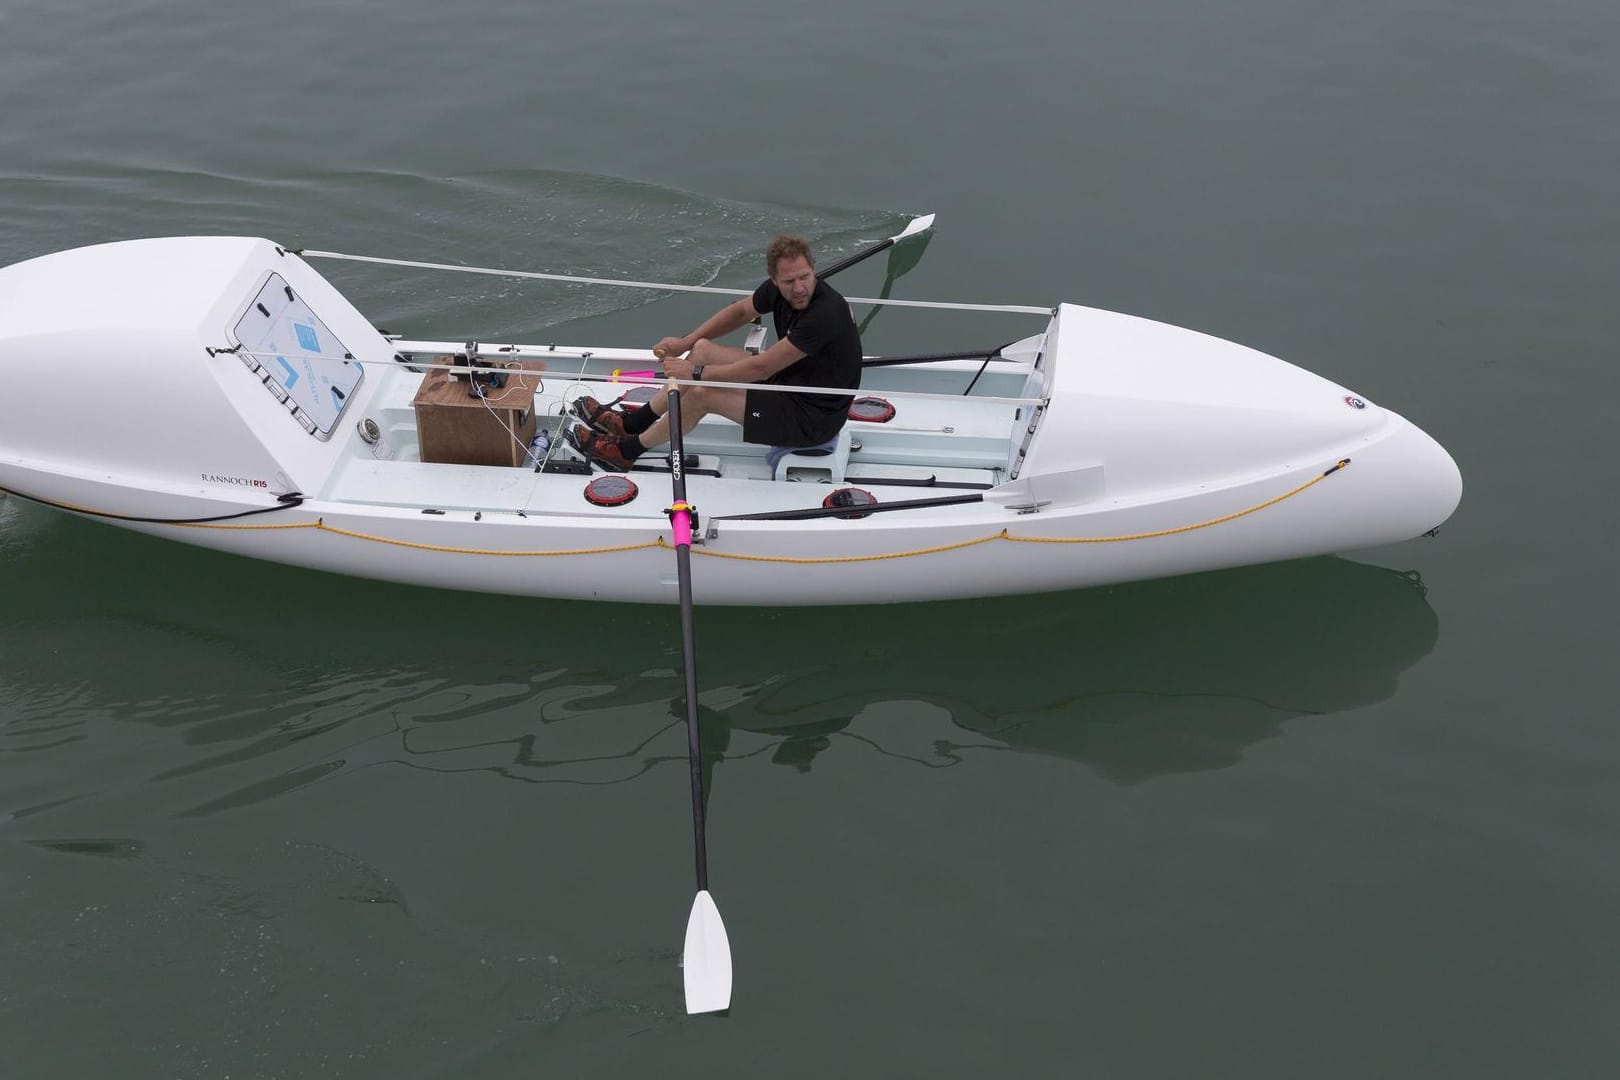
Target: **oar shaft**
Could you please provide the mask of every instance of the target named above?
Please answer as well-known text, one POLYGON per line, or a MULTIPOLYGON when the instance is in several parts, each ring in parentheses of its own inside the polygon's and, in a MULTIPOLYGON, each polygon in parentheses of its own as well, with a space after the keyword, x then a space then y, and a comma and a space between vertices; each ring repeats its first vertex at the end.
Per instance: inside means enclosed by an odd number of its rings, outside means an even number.
POLYGON ((694 839, 696 883, 700 891, 708 891, 706 851, 706 826, 704 810, 700 736, 696 712, 696 696, 697 692, 693 608, 690 567, 690 527, 686 530, 688 542, 677 547, 676 555, 679 584, 680 621, 683 640, 688 644, 684 651, 684 680, 687 709, 688 752, 694 825, 694 839))
POLYGON ((928 214, 914 219, 899 233, 852 255, 826 268, 818 270, 818 277, 823 278, 829 277, 862 261, 894 246, 903 240, 925 233, 931 229, 936 215, 928 214))
POLYGON ((976 493, 967 495, 951 496, 886 503, 873 503, 850 506, 812 507, 799 509, 726 516, 711 520, 740 521, 766 521, 805 520, 826 517, 844 516, 853 518, 875 513, 949 506, 983 502, 983 494, 976 493))
POLYGON ((679 390, 673 387, 668 396, 668 416, 670 425, 671 469, 673 502, 671 520, 677 565, 678 593, 683 651, 686 718, 693 815, 696 880, 699 891, 707 891, 706 832, 703 795, 701 745, 697 708, 697 685, 690 556, 691 518, 687 502, 683 463, 684 453, 679 390))
POLYGON ((822 280, 850 267, 893 246, 896 242, 894 238, 889 238, 856 253, 826 268, 818 270, 816 276, 822 280))
POLYGON ((928 354, 893 357, 876 357, 863 359, 863 367, 879 367, 914 364, 938 361, 998 359, 1006 359, 998 356, 1000 349, 990 349, 965 352, 928 354))

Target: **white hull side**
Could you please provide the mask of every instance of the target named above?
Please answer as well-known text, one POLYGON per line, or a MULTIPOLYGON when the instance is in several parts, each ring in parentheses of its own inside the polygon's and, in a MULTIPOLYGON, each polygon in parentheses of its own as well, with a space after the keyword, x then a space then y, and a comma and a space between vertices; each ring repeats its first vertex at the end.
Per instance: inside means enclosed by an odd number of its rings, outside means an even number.
MULTIPOLYGON (((1450 457, 1424 433, 1392 413, 1380 437, 1343 451, 1350 465, 1272 506, 1220 523, 1169 535, 1095 543, 1025 543, 996 538, 1004 529, 1008 536, 1064 540, 1122 537, 1180 529, 1244 511, 1303 485, 1325 470, 1321 463, 1192 495, 1133 504, 1108 499, 1026 515, 989 504, 874 515, 861 521, 719 522, 719 536, 694 550, 694 592, 706 604, 747 605, 850 604, 947 599, 1077 588, 1350 550, 1400 541, 1437 526, 1460 496, 1460 480, 1450 457), (943 552, 846 562, 839 558, 888 556, 977 540, 987 541, 943 552)), ((211 528, 111 521, 133 530, 218 550, 313 569, 412 584, 515 595, 634 602, 675 602, 675 559, 668 548, 555 556, 466 553, 573 551, 668 541, 668 530, 646 519, 611 522, 584 516, 428 515, 415 510, 310 502, 299 507, 211 528), (392 544, 345 535, 388 538, 392 544)), ((150 517, 209 516, 262 505, 264 501, 157 492, 150 486, 0 463, 0 485, 54 503, 150 517)), ((693 477, 693 499, 701 508, 704 477, 693 477)))
MULTIPOLYGON (((154 519, 197 518, 261 510, 302 491, 302 505, 208 527, 113 521, 144 533, 296 566, 421 585, 522 595, 641 602, 675 600, 675 560, 667 545, 668 477, 638 472, 639 501, 612 509, 588 507, 583 476, 424 461, 415 396, 422 372, 304 260, 265 240, 237 237, 130 241, 67 252, 0 269, 0 365, 10 389, 0 397, 0 487, 71 510, 154 519), (73 395, 36 394, 42 377, 71 377, 73 395), (323 426, 317 377, 343 402, 323 426), (395 450, 380 457, 361 435, 368 422, 395 450), (309 313, 297 339, 285 337, 289 310, 309 313)), ((694 591, 701 603, 747 605, 883 603, 1068 589, 1344 551, 1407 540, 1442 523, 1460 500, 1461 476, 1447 453, 1408 421, 1320 377, 1240 345, 1133 317, 1065 304, 1043 334, 1021 341, 972 399, 973 364, 880 368, 872 382, 904 400, 896 424, 853 423, 846 470, 887 504, 985 487, 982 501, 878 513, 859 520, 733 521, 727 515, 816 507, 825 488, 777 481, 742 446, 735 425, 705 420, 693 441, 711 468, 688 476, 689 497, 719 532, 693 552, 694 591), (941 487, 907 487, 884 468, 903 472, 941 487)), ((646 351, 525 348, 550 364, 551 397, 536 394, 535 412, 560 415, 564 388, 653 362, 646 351)), ((456 346, 436 342, 417 354, 435 359, 456 346)))

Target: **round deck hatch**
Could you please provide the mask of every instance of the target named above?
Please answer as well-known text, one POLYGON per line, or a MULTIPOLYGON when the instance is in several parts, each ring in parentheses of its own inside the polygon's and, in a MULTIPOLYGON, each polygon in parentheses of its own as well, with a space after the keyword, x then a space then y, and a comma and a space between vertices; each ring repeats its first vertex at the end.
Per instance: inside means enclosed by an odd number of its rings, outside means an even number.
POLYGON ((634 499, 638 492, 636 485, 628 477, 616 474, 605 474, 594 477, 584 488, 584 497, 593 505, 603 507, 614 507, 623 505, 634 499))
POLYGON ((884 398, 866 396, 856 398, 851 404, 848 410, 848 415, 851 420, 874 423, 886 423, 896 415, 896 408, 884 398))

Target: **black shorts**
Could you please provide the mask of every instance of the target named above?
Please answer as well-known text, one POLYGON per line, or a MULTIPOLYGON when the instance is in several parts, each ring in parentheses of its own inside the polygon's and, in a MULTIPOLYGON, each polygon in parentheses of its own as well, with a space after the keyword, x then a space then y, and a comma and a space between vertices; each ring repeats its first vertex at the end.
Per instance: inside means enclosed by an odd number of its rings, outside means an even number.
POLYGON ((802 447, 819 445, 836 436, 841 426, 842 417, 835 415, 830 419, 824 415, 808 414, 800 407, 793 394, 751 389, 746 392, 743 423, 744 442, 770 446, 802 447))

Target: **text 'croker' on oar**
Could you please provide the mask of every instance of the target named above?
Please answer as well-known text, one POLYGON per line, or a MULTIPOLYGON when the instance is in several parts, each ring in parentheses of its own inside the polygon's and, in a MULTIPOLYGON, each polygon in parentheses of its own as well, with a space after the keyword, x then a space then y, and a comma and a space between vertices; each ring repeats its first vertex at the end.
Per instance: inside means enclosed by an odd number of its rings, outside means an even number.
POLYGON ((672 385, 667 398, 671 456, 672 502, 669 513, 677 566, 684 673, 685 709, 688 743, 697 885, 698 890, 689 915, 683 953, 685 1002, 689 1014, 723 1011, 730 1007, 732 984, 732 964, 727 933, 708 888, 701 751, 697 705, 695 645, 690 551, 693 525, 693 509, 686 500, 683 438, 678 387, 672 385))

